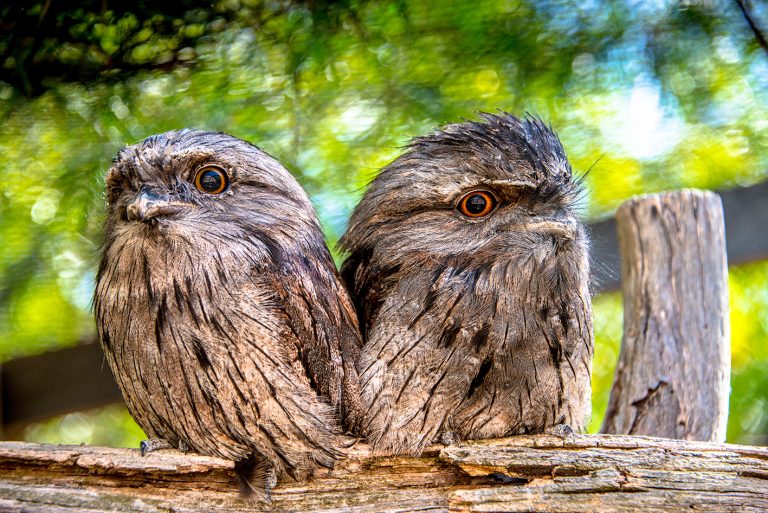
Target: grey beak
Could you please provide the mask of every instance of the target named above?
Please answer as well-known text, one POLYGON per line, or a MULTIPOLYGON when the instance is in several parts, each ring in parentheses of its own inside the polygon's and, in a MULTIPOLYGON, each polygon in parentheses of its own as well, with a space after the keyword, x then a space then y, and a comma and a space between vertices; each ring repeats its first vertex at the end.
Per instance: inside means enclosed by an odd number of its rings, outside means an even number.
POLYGON ((551 235, 561 239, 570 240, 576 239, 578 231, 578 226, 575 220, 571 219, 557 219, 537 216, 523 222, 510 226, 514 230, 524 231, 530 233, 535 233, 551 235))
POLYGON ((538 218, 526 224, 526 229, 532 231, 551 235, 568 240, 572 240, 576 238, 578 227, 576 222, 571 219, 563 220, 559 220, 543 218, 538 218))
POLYGON ((132 221, 146 221, 159 216, 168 215, 175 213, 179 211, 179 207, 170 203, 168 196, 159 194, 151 190, 146 187, 142 187, 140 191, 127 207, 126 212, 128 219, 132 221))

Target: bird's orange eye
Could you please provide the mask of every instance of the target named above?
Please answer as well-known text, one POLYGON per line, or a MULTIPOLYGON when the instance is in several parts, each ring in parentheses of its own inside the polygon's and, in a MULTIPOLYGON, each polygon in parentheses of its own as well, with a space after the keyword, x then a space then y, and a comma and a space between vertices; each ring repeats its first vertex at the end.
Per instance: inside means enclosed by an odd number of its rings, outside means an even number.
POLYGON ((497 202, 494 196, 488 191, 481 191, 473 191, 468 193, 461 198, 457 206, 458 211, 465 216, 472 218, 480 218, 489 215, 495 208, 497 202))
POLYGON ((208 194, 219 194, 227 190, 229 183, 229 178, 226 172, 221 168, 214 166, 205 166, 197 171, 194 182, 197 189, 208 194))

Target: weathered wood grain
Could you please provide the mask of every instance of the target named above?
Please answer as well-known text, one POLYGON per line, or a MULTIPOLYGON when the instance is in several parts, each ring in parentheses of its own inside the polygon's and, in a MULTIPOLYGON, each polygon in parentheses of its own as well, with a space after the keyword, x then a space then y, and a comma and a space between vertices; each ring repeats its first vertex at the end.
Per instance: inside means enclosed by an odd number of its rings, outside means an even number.
POLYGON ((725 440, 730 376, 730 350, 728 304, 728 278, 722 205, 717 195, 708 191, 684 190, 667 193, 635 197, 621 205, 616 216, 622 259, 622 274, 624 305, 624 338, 602 432, 619 433, 696 440, 721 441, 725 440))
MULTIPOLYGON (((547 434, 472 442, 450 447, 433 447, 421 458, 371 457, 364 444, 351 449, 349 458, 330 474, 320 473, 308 483, 281 483, 274 492, 274 503, 264 511, 366 512, 529 511, 553 512, 652 511, 768 511, 768 448, 611 435, 575 435, 564 440, 547 434)), ((136 450, 0 442, 0 512, 207 512, 259 511, 245 506, 238 497, 231 461, 164 450, 142 458, 136 450)))

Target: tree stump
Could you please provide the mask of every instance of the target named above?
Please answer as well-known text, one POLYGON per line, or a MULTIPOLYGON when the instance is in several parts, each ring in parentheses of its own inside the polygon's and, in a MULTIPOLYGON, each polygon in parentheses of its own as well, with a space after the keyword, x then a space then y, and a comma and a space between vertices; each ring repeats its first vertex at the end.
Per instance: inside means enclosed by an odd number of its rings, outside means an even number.
POLYGON ((616 216, 621 254, 624 307, 624 333, 621 351, 602 432, 654 436, 691 440, 724 441, 727 421, 730 372, 730 355, 728 301, 728 281, 723 213, 720 198, 715 193, 693 190, 683 190, 668 193, 635 197, 621 205, 616 216))

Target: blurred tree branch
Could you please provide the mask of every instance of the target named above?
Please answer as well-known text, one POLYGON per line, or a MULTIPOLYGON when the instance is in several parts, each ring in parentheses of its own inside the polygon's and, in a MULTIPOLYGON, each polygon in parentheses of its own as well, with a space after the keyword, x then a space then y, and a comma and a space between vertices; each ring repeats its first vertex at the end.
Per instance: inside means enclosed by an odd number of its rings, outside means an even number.
POLYGON ((218 24, 226 24, 235 18, 238 9, 225 7, 201 10, 196 2, 189 0, 159 3, 145 0, 127 4, 97 0, 89 0, 73 5, 67 2, 52 2, 44 0, 32 3, 10 2, 0 8, 0 79, 29 97, 38 95, 45 91, 50 80, 87 82, 106 75, 119 80, 131 75, 142 69, 164 69, 183 62, 181 51, 194 45, 218 24))
POLYGON ((751 9, 751 2, 748 0, 735 0, 754 35, 756 42, 768 53, 768 41, 760 28, 758 27, 751 9))
MULTIPOLYGON (((271 19, 294 10, 311 12, 313 34, 334 33, 347 19, 360 24, 356 11, 359 7, 348 2, 292 1, 270 4, 241 5, 237 2, 217 2, 206 8, 191 0, 164 2, 144 0, 134 3, 87 0, 76 4, 39 0, 31 3, 13 2, 0 6, 0 79, 28 97, 39 96, 56 82, 89 82, 100 79, 121 81, 143 70, 169 70, 177 66, 192 63, 196 46, 225 28, 248 27, 255 30, 280 32, 285 26, 267 28, 271 19)), ((272 39, 293 40, 296 30, 271 35, 272 39)))

